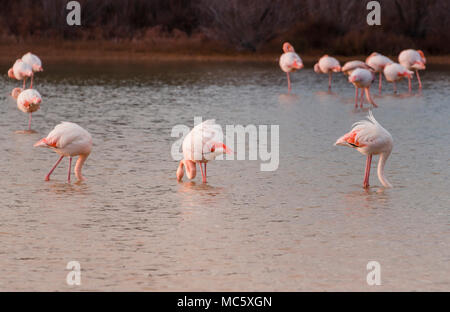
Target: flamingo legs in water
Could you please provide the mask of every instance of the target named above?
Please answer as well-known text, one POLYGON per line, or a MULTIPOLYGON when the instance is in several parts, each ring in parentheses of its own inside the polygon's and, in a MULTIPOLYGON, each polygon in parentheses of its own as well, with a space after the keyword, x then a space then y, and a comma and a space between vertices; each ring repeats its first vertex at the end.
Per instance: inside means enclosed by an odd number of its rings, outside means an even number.
POLYGON ((416 73, 419 85, 419 89, 422 89, 422 85, 420 77, 419 72, 420 71, 416 70, 416 73))
POLYGON ((199 163, 201 171, 202 177, 202 182, 205 183, 207 182, 206 177, 206 162, 205 165, 205 170, 203 170, 202 163, 199 163))
POLYGON ((23 81, 23 86, 22 90, 25 90, 26 84, 26 76, 23 81))
POLYGON ((30 89, 34 88, 33 87, 33 79, 34 75, 31 76, 31 80, 30 89))
POLYGON ((367 157, 366 162, 365 175, 363 185, 364 188, 368 188, 369 186, 369 181, 371 165, 372 158, 372 154, 369 154, 367 157))
POLYGON ((408 78, 408 88, 410 94, 412 90, 412 88, 411 78, 409 75, 408 78))
POLYGON ((382 86, 382 74, 380 71, 379 76, 379 94, 381 94, 382 86))
POLYGON ((64 156, 60 156, 60 157, 50 171, 46 176, 45 179, 45 181, 49 181, 50 180, 50 176, 61 161, 62 160, 64 156))
POLYGON ((333 73, 329 72, 329 81, 328 90, 331 91, 331 84, 332 78, 332 74, 333 73))
POLYGON ((291 90, 291 85, 289 72, 285 73, 287 74, 288 88, 289 93, 291 90))
POLYGON ((358 106, 358 100, 359 88, 355 87, 355 108, 359 107, 358 106))
POLYGON ((31 130, 31 125, 32 117, 32 113, 29 113, 29 117, 28 130, 31 130))
POLYGON ((397 94, 397 88, 395 80, 393 83, 394 89, 394 94, 397 94))
POLYGON ((69 159, 69 163, 68 174, 68 182, 70 182, 71 172, 71 168, 72 158, 70 155, 69 159))
POLYGON ((360 105, 360 108, 363 108, 364 94, 363 89, 361 89, 360 105))

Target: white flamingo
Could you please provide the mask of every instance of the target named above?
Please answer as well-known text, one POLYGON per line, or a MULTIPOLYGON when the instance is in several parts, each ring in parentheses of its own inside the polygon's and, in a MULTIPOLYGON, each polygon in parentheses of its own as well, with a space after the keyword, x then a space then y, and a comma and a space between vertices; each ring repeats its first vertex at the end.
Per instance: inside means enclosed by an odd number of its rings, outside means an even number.
POLYGON ((279 64, 282 71, 286 72, 287 76, 288 84, 288 90, 290 93, 291 89, 291 86, 290 77, 289 73, 295 71, 304 67, 303 63, 301 59, 297 53, 295 53, 295 51, 293 47, 290 43, 286 42, 283 45, 283 49, 284 53, 281 56, 279 60, 279 64))
MULTIPOLYGON (((43 71, 42 63, 39 57, 35 55, 30 52, 28 52, 22 57, 22 61, 26 63, 32 67, 33 72, 39 72, 43 71)), ((33 80, 34 75, 32 76, 31 77, 31 87, 29 88, 32 88, 33 80)))
POLYGON ((206 179, 207 175, 206 168, 208 161, 214 160, 217 156, 226 153, 231 153, 231 151, 226 145, 221 142, 223 134, 220 125, 216 125, 215 120, 207 120, 200 124, 199 124, 192 129, 185 138, 182 145, 184 159, 180 161, 176 174, 178 182, 182 180, 184 173, 184 166, 186 169, 186 174, 189 179, 195 178, 196 174, 196 164, 198 163, 201 170, 203 183, 207 183, 206 179), (202 165, 202 164, 204 164, 204 171, 202 165))
MULTIPOLYGON (((21 89, 25 89, 26 83, 26 79, 30 77, 33 77, 33 70, 31 66, 20 59, 17 59, 13 66, 13 67, 8 70, 8 76, 13 79, 22 80, 23 80, 23 88, 21 89)), ((31 89, 32 87, 32 82, 30 87, 31 89)))
POLYGON ((70 182, 72 157, 79 156, 74 169, 75 175, 79 181, 83 180, 82 171, 83 165, 90 154, 92 149, 92 138, 90 133, 75 123, 67 122, 62 122, 55 127, 46 137, 34 144, 34 147, 44 147, 52 149, 61 156, 60 157, 45 178, 46 182, 50 180, 50 176, 62 159, 67 156, 69 159, 68 182, 70 182))
POLYGON ((319 60, 319 62, 314 65, 314 70, 316 73, 323 74, 328 74, 329 78, 328 81, 329 79, 328 89, 331 90, 332 74, 334 72, 339 72, 341 71, 341 67, 339 62, 336 58, 328 56, 329 55, 323 55, 319 60))
MULTIPOLYGON (((426 59, 423 52, 419 50, 408 49, 403 51, 399 54, 398 60, 399 58, 399 63, 407 69, 416 72, 417 77, 419 85, 419 89, 422 89, 422 85, 419 73, 419 70, 424 70, 426 67, 426 59)), ((411 84, 411 78, 413 77, 408 77, 409 93, 412 89, 411 84)))
POLYGON ((388 64, 384 69, 384 73, 385 77, 388 82, 392 82, 394 86, 394 93, 397 93, 397 89, 396 82, 401 80, 405 77, 407 77, 410 82, 412 77, 413 72, 409 70, 403 66, 397 63, 391 63, 393 64, 388 64))
POLYGON ((393 146, 393 140, 391 134, 376 121, 371 111, 369 113, 368 120, 363 120, 358 122, 353 125, 351 131, 339 138, 334 144, 337 145, 348 146, 354 148, 367 157, 363 187, 368 189, 369 185, 370 170, 371 168, 372 155, 379 155, 378 169, 377 171, 379 180, 384 187, 392 187, 391 183, 386 178, 384 172, 385 165, 388 158, 391 153, 393 146))
POLYGON ((358 88, 362 89, 361 90, 361 96, 360 107, 363 108, 363 101, 364 99, 363 94, 363 90, 365 91, 366 97, 370 104, 371 104, 375 107, 378 107, 376 103, 373 100, 370 93, 370 87, 374 79, 374 74, 369 70, 362 68, 358 68, 353 70, 351 74, 348 79, 355 87, 355 106, 357 109, 358 103, 358 88))
POLYGON ((379 73, 379 93, 381 93, 382 87, 382 74, 386 65, 391 64, 394 62, 387 57, 376 52, 374 52, 366 59, 366 63, 375 71, 373 72, 379 73))
POLYGON ((37 90, 33 89, 28 89, 23 91, 19 88, 15 88, 12 92, 12 97, 17 100, 17 105, 18 109, 25 113, 29 113, 28 130, 31 130, 32 113, 39 109, 42 102, 42 98, 40 94, 37 90))

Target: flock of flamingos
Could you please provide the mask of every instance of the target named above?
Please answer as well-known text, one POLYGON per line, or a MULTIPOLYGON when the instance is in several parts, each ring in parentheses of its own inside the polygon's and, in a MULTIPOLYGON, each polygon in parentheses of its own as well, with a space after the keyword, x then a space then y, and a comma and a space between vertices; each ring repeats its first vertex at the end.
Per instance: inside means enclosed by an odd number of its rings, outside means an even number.
MULTIPOLYGON (((360 105, 362 109, 365 94, 368 101, 372 106, 377 107, 370 94, 370 87, 375 78, 375 74, 379 72, 379 92, 381 93, 383 73, 388 82, 392 82, 396 93, 396 82, 406 77, 411 91, 411 80, 415 70, 420 90, 422 86, 418 70, 425 69, 426 60, 422 51, 409 49, 401 52, 398 58, 399 63, 395 63, 387 57, 375 52, 368 57, 365 62, 357 60, 347 62, 341 67, 339 61, 332 57, 325 55, 314 65, 314 72, 321 74, 329 74, 329 89, 331 91, 332 73, 342 71, 355 88, 355 107, 358 107, 359 88, 361 90, 360 105)), ((367 157, 363 187, 368 189, 372 155, 379 155, 378 170, 378 177, 383 187, 392 187, 384 174, 384 167, 393 147, 393 140, 391 134, 377 122, 370 111, 367 119, 355 123, 350 131, 338 139, 335 144, 354 148, 367 157)), ((178 182, 182 180, 185 171, 188 178, 193 179, 196 175, 196 164, 200 166, 203 182, 206 183, 206 166, 209 160, 213 160, 220 154, 232 152, 226 145, 213 139, 217 136, 218 129, 214 120, 207 120, 193 128, 185 138, 182 145, 184 159, 180 161, 176 174, 178 182)), ((47 136, 34 144, 35 147, 44 147, 53 149, 60 156, 45 178, 48 182, 52 173, 64 157, 69 157, 68 181, 70 182, 72 157, 78 156, 74 171, 78 180, 84 179, 81 173, 83 165, 92 150, 92 138, 89 132, 73 122, 61 122, 47 136)), ((32 113, 38 110, 42 101, 41 95, 33 86, 34 73, 43 71, 41 60, 35 54, 29 53, 18 59, 8 72, 8 76, 13 79, 23 80, 23 88, 13 88, 11 95, 16 101, 18 109, 29 114, 28 133, 32 132, 31 127, 32 113), (26 90, 26 83, 27 78, 31 79, 30 87, 26 90)), ((280 67, 287 74, 288 90, 291 91, 290 73, 300 69, 304 67, 302 60, 295 51, 292 45, 286 42, 283 46, 283 53, 279 60, 280 67)))

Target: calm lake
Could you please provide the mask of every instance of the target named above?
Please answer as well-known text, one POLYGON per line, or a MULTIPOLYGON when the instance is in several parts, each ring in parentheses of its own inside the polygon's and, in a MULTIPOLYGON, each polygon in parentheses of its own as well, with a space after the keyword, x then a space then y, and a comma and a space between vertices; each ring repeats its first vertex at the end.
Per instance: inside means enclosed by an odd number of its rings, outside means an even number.
POLYGON ((363 190, 365 157, 353 149, 333 146, 337 138, 351 129, 351 124, 366 117, 368 111, 353 111, 354 88, 341 73, 333 76, 333 93, 327 93, 328 76, 315 74, 310 66, 291 75, 293 90, 288 96, 286 77, 275 60, 271 63, 226 62, 131 64, 124 63, 44 65, 45 72, 37 75, 34 86, 43 96, 42 108, 32 115, 35 134, 15 133, 27 128, 28 116, 18 110, 9 92, 21 83, 7 78, 7 66, 1 66, 0 89, 0 291, 40 291, 69 290, 92 291, 367 291, 450 290, 450 213, 450 104, 450 68, 429 67, 421 76, 424 88, 421 94, 417 94, 417 79, 413 80, 414 95, 407 96, 407 81, 399 83, 400 95, 393 95, 393 86, 384 80, 383 93, 379 97, 376 82, 371 89, 378 106, 373 112, 375 117, 393 136, 394 148, 386 166, 386 175, 395 188, 383 188, 376 176, 377 155, 373 163, 369 190, 363 190), (191 182, 185 178, 181 184, 176 181, 177 161, 172 159, 170 151, 177 138, 170 137, 174 125, 193 126, 195 116, 202 116, 204 120, 214 118, 219 125, 279 125, 280 150, 278 171, 260 172, 260 160, 215 161, 208 165, 208 184, 202 184, 200 174, 191 182), (87 181, 66 183, 68 159, 63 160, 48 183, 43 179, 58 157, 52 150, 33 148, 35 142, 49 133, 61 121, 76 122, 92 134, 94 146, 83 171, 87 181), (373 259, 381 264, 381 286, 368 286, 366 264, 373 259), (67 263, 73 260, 81 264, 81 286, 67 286, 67 263))

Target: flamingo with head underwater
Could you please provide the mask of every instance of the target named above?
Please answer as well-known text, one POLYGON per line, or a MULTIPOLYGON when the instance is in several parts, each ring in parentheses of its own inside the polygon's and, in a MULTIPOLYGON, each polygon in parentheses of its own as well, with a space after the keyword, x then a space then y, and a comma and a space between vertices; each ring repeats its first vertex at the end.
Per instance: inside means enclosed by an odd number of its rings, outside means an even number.
POLYGON ((360 107, 363 108, 363 103, 364 97, 363 90, 365 91, 366 97, 370 104, 371 104, 375 107, 379 107, 373 100, 370 93, 370 87, 374 79, 374 75, 372 71, 367 69, 361 68, 357 68, 353 70, 348 79, 355 87, 355 109, 358 105, 358 88, 362 89, 361 90, 361 96, 360 107))
POLYGON ((377 173, 380 181, 384 187, 392 187, 391 183, 386 178, 384 172, 386 162, 393 148, 393 140, 391 134, 376 121, 371 111, 369 113, 368 120, 363 120, 353 124, 351 131, 339 138, 335 143, 335 145, 340 145, 354 148, 367 157, 363 187, 368 189, 372 157, 374 155, 380 155, 379 158, 377 173))
POLYGON ((225 144, 221 142, 222 138, 222 131, 220 125, 216 124, 214 119, 207 120, 196 126, 188 133, 183 141, 182 147, 184 159, 180 161, 176 174, 178 181, 181 181, 183 177, 185 168, 188 179, 194 179, 196 175, 196 164, 198 163, 201 170, 203 183, 207 182, 206 176, 207 178, 206 166, 209 161, 214 160, 217 156, 225 153, 229 154, 233 152, 225 144), (202 164, 204 164, 204 171, 202 165, 202 164))
POLYGON ((385 66, 393 63, 394 62, 387 57, 376 52, 373 52, 366 60, 367 65, 371 67, 374 71, 375 73, 379 73, 379 92, 381 95, 382 85, 382 74, 384 70, 385 66))
POLYGON ((290 43, 286 42, 283 45, 283 49, 284 53, 281 56, 279 60, 279 64, 281 69, 287 74, 288 86, 288 90, 290 93, 291 89, 291 86, 290 77, 289 73, 295 71, 304 67, 303 63, 301 59, 297 53, 296 54, 294 48, 290 43))
POLYGON ((82 173, 82 168, 92 149, 92 138, 90 133, 75 123, 69 122, 62 122, 55 127, 47 136, 34 144, 34 147, 44 147, 52 149, 61 156, 60 157, 45 178, 46 182, 50 180, 50 176, 64 157, 69 157, 68 182, 70 182, 72 157, 79 156, 74 169, 75 175, 79 181, 84 180, 82 173))

